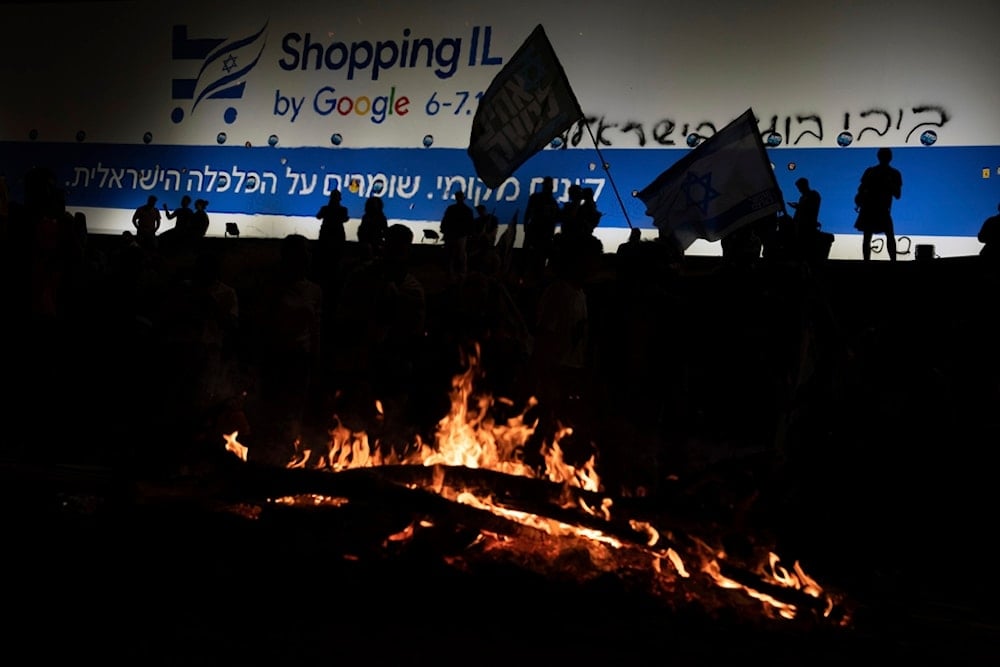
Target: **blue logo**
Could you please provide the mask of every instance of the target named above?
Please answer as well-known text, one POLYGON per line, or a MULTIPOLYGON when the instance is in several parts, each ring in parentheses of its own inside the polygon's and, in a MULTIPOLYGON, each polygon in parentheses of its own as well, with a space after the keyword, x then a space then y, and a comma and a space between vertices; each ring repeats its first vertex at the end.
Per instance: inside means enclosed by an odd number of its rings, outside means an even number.
MULTIPOLYGON (((172 60, 177 61, 198 61, 202 64, 194 78, 173 78, 172 83, 172 100, 191 101, 188 113, 192 114, 201 102, 206 99, 242 100, 248 75, 258 63, 266 43, 267 22, 259 31, 249 36, 231 40, 224 38, 189 38, 187 25, 174 25, 172 36, 172 60)), ((237 108, 230 106, 223 111, 223 119, 228 125, 236 121, 237 108)), ((180 123, 185 118, 185 108, 178 106, 171 111, 171 118, 174 123, 180 123)))

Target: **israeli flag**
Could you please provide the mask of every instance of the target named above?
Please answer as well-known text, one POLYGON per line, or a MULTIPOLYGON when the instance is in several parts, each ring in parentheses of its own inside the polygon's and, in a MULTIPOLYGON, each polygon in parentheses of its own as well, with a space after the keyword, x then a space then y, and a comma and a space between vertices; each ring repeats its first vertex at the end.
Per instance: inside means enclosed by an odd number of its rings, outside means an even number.
POLYGON ((202 99, 209 98, 242 99, 246 75, 255 67, 265 47, 267 23, 259 31, 249 36, 225 42, 209 53, 205 59, 197 76, 193 92, 192 113, 202 99))
POLYGON ((759 133, 752 109, 748 109, 741 116, 707 139, 667 169, 637 195, 645 204, 655 226, 672 232, 682 248, 686 249, 698 238, 716 242, 743 226, 785 208, 783 197, 759 133))

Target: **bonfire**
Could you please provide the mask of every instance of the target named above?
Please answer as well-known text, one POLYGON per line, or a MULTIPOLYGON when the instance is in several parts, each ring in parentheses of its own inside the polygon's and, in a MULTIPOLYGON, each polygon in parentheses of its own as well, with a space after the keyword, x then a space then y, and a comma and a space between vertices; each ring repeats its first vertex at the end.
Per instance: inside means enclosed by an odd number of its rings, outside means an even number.
MULTIPOLYGON (((532 397, 519 414, 499 422, 494 418, 495 401, 510 402, 474 390, 479 371, 478 353, 471 353, 463 371, 452 379, 450 412, 438 422, 433 443, 418 439, 402 451, 369 438, 367 432, 352 430, 335 417, 326 451, 297 450, 281 475, 273 471, 264 475, 269 498, 247 515, 257 518, 267 507, 336 509, 375 498, 407 508, 407 523, 387 532, 377 547, 388 553, 402 549, 423 532, 442 531, 442 525, 463 536, 460 548, 442 550, 442 559, 452 567, 469 570, 484 559, 501 560, 556 578, 583 580, 610 575, 632 582, 666 604, 695 600, 708 611, 736 606, 770 620, 803 620, 841 626, 852 623, 845 596, 824 589, 796 560, 787 565, 772 547, 748 539, 754 546, 736 560, 713 538, 715 527, 662 511, 663 507, 632 497, 605 493, 593 454, 583 462, 567 462, 561 443, 574 429, 563 424, 541 446, 541 466, 528 465, 525 452, 538 424, 526 416, 537 403, 532 397)), ((225 448, 247 465, 252 464, 251 450, 239 442, 237 433, 224 434, 225 448)), ((361 558, 359 554, 344 554, 344 558, 361 558)))

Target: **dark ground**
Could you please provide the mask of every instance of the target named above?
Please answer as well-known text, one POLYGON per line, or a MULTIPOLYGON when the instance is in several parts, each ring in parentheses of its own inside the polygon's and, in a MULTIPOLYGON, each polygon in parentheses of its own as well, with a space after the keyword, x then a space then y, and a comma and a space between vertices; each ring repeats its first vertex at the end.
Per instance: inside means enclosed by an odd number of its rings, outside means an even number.
MULTIPOLYGON (((354 562, 336 558, 342 547, 315 517, 252 522, 186 502, 137 502, 137 490, 150 475, 161 485, 177 479, 174 471, 134 465, 168 443, 128 412, 138 387, 118 384, 152 362, 106 312, 95 311, 77 320, 71 336, 12 320, 7 325, 4 457, 0 467, 7 567, 5 641, 42 659, 48 654, 148 664, 259 664, 440 662, 508 663, 513 659, 585 659, 690 664, 732 664, 749 660, 779 664, 997 664, 1000 633, 992 552, 996 494, 992 461, 1000 430, 996 282, 973 257, 898 264, 827 262, 807 278, 791 267, 760 267, 751 272, 730 272, 716 258, 694 259, 662 291, 637 296, 620 292, 610 255, 588 288, 595 344, 595 401, 580 428, 599 448, 604 479, 617 490, 644 486, 654 500, 677 476, 707 512, 751 533, 773 535, 781 553, 800 557, 812 577, 843 592, 859 606, 855 627, 847 631, 755 628, 737 620, 662 609, 621 586, 571 585, 503 565, 461 575, 426 553, 354 562), (799 392, 783 392, 789 372, 804 378, 799 392), (633 307, 646 316, 625 317, 633 307)), ((276 242, 227 239, 226 278, 248 299, 276 258, 276 242)), ((435 247, 417 247, 416 270, 427 288, 432 311, 445 289, 435 247)), ((528 305, 537 294, 528 287, 516 295, 528 305)))

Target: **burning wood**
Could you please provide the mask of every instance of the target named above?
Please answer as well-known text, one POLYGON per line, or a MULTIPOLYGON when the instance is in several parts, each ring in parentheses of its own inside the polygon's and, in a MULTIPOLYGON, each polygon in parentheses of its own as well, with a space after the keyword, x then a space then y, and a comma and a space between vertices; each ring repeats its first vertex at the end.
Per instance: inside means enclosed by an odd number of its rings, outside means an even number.
POLYGON ((545 563, 560 561, 561 554, 586 552, 585 567, 570 568, 581 578, 588 572, 640 572, 650 587, 676 594, 679 588, 698 590, 693 595, 703 601, 731 590, 758 602, 765 617, 800 618, 806 616, 846 625, 851 620, 841 597, 826 592, 795 563, 787 569, 772 551, 756 549, 748 562, 736 562, 698 533, 712 527, 686 515, 678 506, 665 517, 663 507, 644 512, 637 502, 604 493, 592 457, 581 466, 564 461, 559 439, 572 431, 566 427, 542 447, 543 466, 537 469, 526 464, 524 448, 535 427, 525 417, 527 410, 499 425, 490 417, 492 398, 472 392, 477 360, 473 355, 466 371, 453 380, 452 412, 440 421, 434 446, 417 441, 408 452, 387 451, 362 432, 353 432, 339 423, 331 432, 329 450, 319 457, 303 450, 285 469, 254 465, 250 451, 237 441, 237 434, 225 435, 225 447, 241 461, 233 481, 241 496, 267 500, 271 505, 289 508, 323 507, 334 511, 352 504, 387 509, 410 520, 383 536, 383 547, 401 548, 429 529, 460 537, 459 548, 443 555, 450 564, 460 566, 481 555, 516 554, 524 561, 537 561, 539 554, 546 554, 545 563))
MULTIPOLYGON (((353 504, 410 517, 409 524, 384 537, 386 542, 404 543, 429 527, 469 536, 465 548, 490 542, 488 551, 534 549, 543 540, 548 552, 557 554, 583 548, 607 570, 645 571, 651 578, 673 589, 679 580, 692 580, 692 587, 724 589, 739 589, 786 618, 796 618, 800 611, 846 623, 842 602, 808 579, 796 563, 792 574, 779 568, 772 556, 772 572, 759 572, 749 565, 732 562, 699 539, 647 521, 606 518, 551 501, 559 496, 556 483, 527 478, 506 481, 509 489, 523 484, 524 493, 510 493, 504 502, 463 489, 463 479, 470 469, 436 465, 419 475, 416 466, 353 469, 331 474, 325 471, 257 466, 250 462, 240 466, 231 487, 235 496, 271 499, 271 506, 306 510, 310 508, 336 509, 353 504)), ((472 471, 477 478, 484 471, 472 471)))

